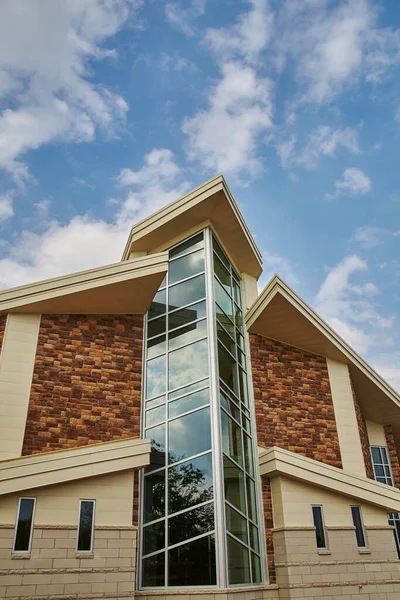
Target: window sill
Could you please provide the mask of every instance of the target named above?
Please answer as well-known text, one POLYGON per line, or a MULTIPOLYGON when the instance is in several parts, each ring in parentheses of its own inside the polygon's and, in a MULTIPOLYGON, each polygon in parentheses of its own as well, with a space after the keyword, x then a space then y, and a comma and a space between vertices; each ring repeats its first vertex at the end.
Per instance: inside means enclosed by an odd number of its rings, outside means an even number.
POLYGON ((319 555, 330 555, 331 553, 332 552, 328 549, 319 549, 318 552, 319 555))
POLYGON ((14 560, 22 560, 29 559, 31 558, 31 554, 29 553, 12 553, 11 555, 11 559, 14 560))
POLYGON ((78 552, 75 554, 75 558, 82 559, 90 559, 94 558, 94 553, 92 552, 82 553, 78 552))
POLYGON ((368 548, 360 548, 358 549, 359 553, 360 554, 371 554, 371 550, 368 548))

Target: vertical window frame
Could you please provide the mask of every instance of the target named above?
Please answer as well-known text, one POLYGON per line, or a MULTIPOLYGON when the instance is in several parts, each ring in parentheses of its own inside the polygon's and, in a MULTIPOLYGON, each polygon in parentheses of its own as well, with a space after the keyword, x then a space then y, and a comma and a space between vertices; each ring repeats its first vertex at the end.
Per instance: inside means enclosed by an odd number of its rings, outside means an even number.
POLYGON ((385 472, 384 477, 386 481, 385 481, 384 485, 394 486, 394 480, 392 468, 391 464, 389 451, 387 446, 381 446, 374 444, 370 446, 370 450, 371 460, 373 468, 375 480, 380 483, 384 483, 378 481, 378 477, 375 471, 375 466, 380 466, 385 467, 385 466, 389 468, 390 476, 390 483, 388 483, 388 477, 385 472), (374 448, 378 449, 382 460, 379 464, 374 461, 372 449, 374 448), (383 460, 383 455, 382 449, 386 450, 387 464, 383 460))
POLYGON ((324 517, 323 505, 321 504, 312 504, 311 507, 313 519, 313 522, 316 529, 315 533, 316 537, 316 542, 317 550, 320 551, 328 550, 329 549, 326 529, 324 517), (318 537, 317 526, 315 522, 314 514, 314 510, 315 508, 320 510, 322 529, 322 534, 324 541, 324 546, 318 546, 318 537))
POLYGON ((33 536, 35 515, 37 498, 35 497, 20 497, 18 503, 16 523, 15 525, 14 532, 12 550, 12 554, 25 555, 30 554, 33 536), (31 524, 29 536, 29 541, 27 550, 16 550, 15 546, 17 539, 17 533, 19 524, 20 516, 21 504, 23 500, 33 500, 33 506, 31 524))
POLYGON ((76 554, 86 554, 88 555, 93 554, 94 544, 95 515, 96 505, 96 500, 92 499, 82 498, 84 499, 79 499, 78 516, 77 536, 76 543, 76 554), (91 529, 90 546, 90 550, 80 550, 79 547, 80 528, 81 512, 82 502, 91 502, 93 506, 92 517, 91 529))
POLYGON ((351 505, 350 507, 354 528, 355 526, 355 534, 356 538, 357 546, 359 550, 364 550, 368 549, 368 542, 364 523, 362 513, 361 507, 358 505, 351 505), (364 541, 364 545, 359 545, 357 531, 357 526, 354 519, 353 509, 357 509, 359 516, 360 523, 361 527, 361 531, 364 541))

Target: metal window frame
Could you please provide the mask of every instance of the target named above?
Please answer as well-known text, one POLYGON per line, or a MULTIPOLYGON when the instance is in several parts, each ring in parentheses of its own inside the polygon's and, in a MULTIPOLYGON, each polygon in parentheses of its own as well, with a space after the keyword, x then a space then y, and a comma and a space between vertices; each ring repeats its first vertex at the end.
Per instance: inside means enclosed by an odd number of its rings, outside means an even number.
MULTIPOLYGON (((328 539, 326 529, 324 516, 323 505, 321 504, 312 504, 310 509, 316 508, 320 509, 323 534, 324 538, 325 544, 323 547, 319 547, 317 542, 317 549, 320 550, 325 550, 329 549, 328 539)), ((314 518, 314 514, 313 516, 313 520, 315 528, 316 527, 314 518)), ((313 515, 313 510, 312 513, 313 515)))
POLYGON ((369 547, 368 544, 368 540, 364 524, 361 507, 360 505, 350 505, 351 512, 352 514, 352 518, 355 529, 356 538, 357 546, 360 549, 366 549, 369 547), (364 542, 366 543, 362 546, 358 545, 357 534, 356 532, 357 528, 354 522, 353 514, 352 510, 353 508, 357 509, 359 514, 362 532, 364 537, 364 542))
POLYGON ((387 482, 388 478, 385 472, 384 476, 386 485, 394 486, 394 480, 392 468, 390 459, 390 455, 388 451, 388 447, 374 444, 370 446, 370 453, 372 465, 373 467, 375 480, 377 481, 377 476, 375 472, 375 466, 388 467, 390 472, 390 483, 387 482), (374 460, 372 451, 373 447, 379 449, 381 458, 382 458, 382 448, 385 449, 388 461, 387 464, 383 462, 377 463, 374 460))
POLYGON ((79 499, 78 516, 77 536, 76 541, 76 554, 93 554, 94 542, 95 516, 96 500, 92 499, 81 498, 83 499, 79 499), (78 546, 79 542, 80 523, 81 517, 82 502, 91 502, 93 506, 92 517, 91 529, 90 546, 90 550, 79 550, 78 546))
POLYGON ((19 498, 17 510, 17 514, 16 523, 14 530, 13 542, 12 547, 12 554, 30 554, 33 536, 35 515, 37 499, 36 497, 24 497, 19 498), (34 500, 32 513, 31 526, 29 535, 28 550, 15 550, 15 546, 20 517, 21 502, 24 500, 34 500))

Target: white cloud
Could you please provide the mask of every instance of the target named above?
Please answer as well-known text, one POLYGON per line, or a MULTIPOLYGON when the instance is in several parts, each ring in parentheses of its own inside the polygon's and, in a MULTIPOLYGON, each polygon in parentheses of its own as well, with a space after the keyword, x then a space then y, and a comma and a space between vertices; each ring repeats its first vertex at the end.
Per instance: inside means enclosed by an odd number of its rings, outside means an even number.
POLYGON ((344 170, 342 179, 335 182, 335 186, 337 191, 342 191, 347 192, 352 195, 364 195, 370 192, 372 185, 371 179, 361 170, 356 168, 348 168, 344 170))
POLYGON ((171 25, 180 30, 188 37, 194 36, 194 21, 203 15, 205 10, 205 0, 191 0, 191 2, 182 3, 176 2, 167 3, 165 7, 165 15, 167 20, 171 25))
POLYGON ((281 255, 266 250, 262 252, 263 264, 263 272, 258 284, 260 292, 268 283, 273 276, 277 273, 287 284, 294 286, 298 284, 299 280, 295 272, 295 266, 288 259, 281 255))
POLYGON ((5 102, 12 93, 13 107, 5 109, 0 116, 0 167, 8 170, 20 186, 28 176, 26 166, 20 161, 25 153, 42 145, 57 140, 72 142, 91 141, 94 137, 98 127, 112 133, 114 125, 125 116, 128 106, 122 97, 103 86, 97 86, 89 80, 89 61, 115 56, 115 51, 103 48, 102 43, 117 32, 130 15, 135 0, 108 1, 90 0, 55 2, 48 0, 15 0, 0 4, 0 83, 0 98, 5 102))
POLYGON ((13 204, 13 196, 11 192, 0 195, 0 225, 5 221, 14 215, 13 204))
POLYGON ((392 353, 385 353, 377 357, 371 361, 373 368, 400 394, 400 352, 394 352, 392 353))
POLYGON ((367 226, 363 226, 356 229, 354 236, 355 241, 365 248, 371 248, 381 244, 382 242, 382 235, 386 233, 385 229, 378 227, 367 226))

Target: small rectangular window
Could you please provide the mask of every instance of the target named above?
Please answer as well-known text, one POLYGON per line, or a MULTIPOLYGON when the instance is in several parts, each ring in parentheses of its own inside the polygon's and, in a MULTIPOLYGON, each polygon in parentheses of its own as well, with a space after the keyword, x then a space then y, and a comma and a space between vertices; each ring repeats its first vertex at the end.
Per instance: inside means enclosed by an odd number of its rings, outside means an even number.
POLYGON ((17 520, 14 538, 13 552, 18 553, 28 553, 30 550, 33 528, 34 514, 36 499, 34 498, 20 498, 19 502, 17 520))
POLYGON ((370 448, 375 477, 376 480, 381 483, 392 486, 394 485, 393 480, 387 448, 384 446, 371 446, 370 448))
POLYGON ((79 509, 79 519, 78 530, 77 551, 79 552, 92 552, 93 546, 94 515, 95 500, 80 500, 79 509))
POLYGON ((351 506, 351 510, 353 522, 355 529, 357 544, 359 548, 366 548, 366 541, 363 523, 362 520, 361 510, 359 506, 351 506))
POLYGON ((317 505, 312 507, 313 519, 316 530, 316 541, 318 549, 326 549, 327 547, 325 530, 322 511, 322 506, 317 505))

